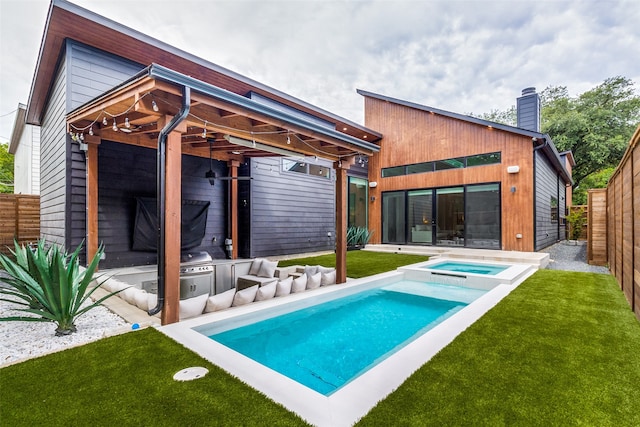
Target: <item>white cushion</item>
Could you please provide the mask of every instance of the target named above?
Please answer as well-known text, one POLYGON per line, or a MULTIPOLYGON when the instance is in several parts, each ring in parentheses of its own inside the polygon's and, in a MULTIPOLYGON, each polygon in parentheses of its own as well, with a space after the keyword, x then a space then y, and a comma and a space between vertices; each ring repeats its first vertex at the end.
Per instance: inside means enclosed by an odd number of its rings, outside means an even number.
POLYGON ((316 289, 320 287, 321 285, 321 279, 322 273, 319 272, 309 277, 308 278, 306 286, 306 289, 316 289))
POLYGON ((310 277, 311 276, 314 274, 316 274, 318 270, 318 266, 312 266, 306 265, 304 268, 304 273, 308 276, 310 277))
POLYGON ((266 259, 262 261, 259 272, 258 272, 257 276, 262 277, 269 278, 274 277, 275 271, 277 267, 278 262, 277 261, 273 261, 273 262, 266 259))
POLYGON ((205 312, 210 312, 227 309, 227 308, 231 307, 236 291, 235 287, 226 291, 209 297, 206 304, 205 312))
POLYGON ((135 305, 142 310, 147 310, 148 308, 148 296, 146 291, 141 289, 136 289, 134 296, 135 305))
POLYGON ((294 279, 293 276, 291 276, 283 280, 278 281, 277 283, 275 296, 278 297, 288 295, 291 293, 292 284, 294 279))
POLYGON ((274 297, 277 289, 277 285, 278 281, 274 280, 275 281, 259 286, 256 296, 255 301, 262 301, 270 299, 274 297))
POLYGON ((236 292, 231 306, 239 306, 244 305, 250 303, 254 301, 259 287, 259 285, 255 285, 248 288, 236 292))
POLYGON ((321 286, 323 286, 332 285, 336 283, 336 272, 334 269, 332 272, 326 273, 321 273, 321 286))
POLYGON ((306 289, 307 281, 308 279, 306 274, 302 274, 301 276, 293 280, 292 288, 291 289, 291 293, 295 293, 304 292, 306 289))
POLYGON ((203 313, 208 298, 208 294, 202 294, 202 295, 179 301, 179 316, 180 320, 183 320, 200 315, 203 313))
POLYGON ((333 271, 335 271, 335 268, 328 267, 318 266, 318 272, 323 273, 325 274, 330 273, 333 271))
POLYGON ((119 294, 123 300, 124 299, 128 304, 135 305, 135 294, 138 289, 133 286, 129 286, 129 287, 125 289, 119 294))
POLYGON ((248 274, 252 275, 257 276, 260 270, 261 265, 263 261, 263 259, 259 258, 255 258, 257 259, 254 259, 250 267, 249 273, 248 274))

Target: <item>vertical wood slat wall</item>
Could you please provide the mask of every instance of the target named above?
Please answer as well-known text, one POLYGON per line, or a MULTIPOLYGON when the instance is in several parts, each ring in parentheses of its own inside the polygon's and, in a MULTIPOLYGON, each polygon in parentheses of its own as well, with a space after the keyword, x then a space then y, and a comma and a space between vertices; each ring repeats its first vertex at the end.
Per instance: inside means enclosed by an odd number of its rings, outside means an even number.
POLYGON ((607 189, 593 189, 588 191, 588 203, 586 211, 587 217, 587 259, 588 263, 594 265, 605 265, 607 262, 607 236, 608 232, 607 227, 607 189))
POLYGON ((607 235, 608 261, 611 272, 616 278, 636 317, 640 320, 640 157, 640 125, 636 130, 624 155, 622 160, 610 180, 606 191, 607 197, 607 235))
POLYGON ((40 196, 32 195, 0 194, 0 252, 5 253, 9 253, 8 248, 13 248, 14 237, 20 243, 28 243, 37 241, 40 235, 40 196))

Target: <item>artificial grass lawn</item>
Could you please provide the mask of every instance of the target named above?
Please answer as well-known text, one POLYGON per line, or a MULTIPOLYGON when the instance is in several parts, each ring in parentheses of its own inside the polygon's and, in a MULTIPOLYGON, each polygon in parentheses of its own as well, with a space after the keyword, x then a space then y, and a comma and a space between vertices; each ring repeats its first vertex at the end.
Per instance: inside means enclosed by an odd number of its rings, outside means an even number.
MULTIPOLYGON (((386 253, 357 250, 347 252, 347 277, 352 278, 360 278, 376 274, 395 270, 399 267, 406 265, 427 261, 429 257, 425 256, 404 254, 386 253)), ((277 266, 282 267, 297 265, 321 265, 327 267, 335 267, 335 254, 329 254, 312 257, 300 258, 279 261, 277 266)))
MULTIPOLYGON (((625 426, 640 425, 640 414, 637 410, 640 393, 640 327, 612 276, 544 270, 536 273, 425 365, 359 422, 360 426, 495 425, 598 425, 625 426)), ((271 426, 305 425, 304 421, 155 330, 148 328, 0 369, 0 424, 13 426, 60 425, 138 426, 214 425, 271 426), (171 380, 174 373, 188 366, 206 366, 211 372, 199 380, 181 383, 171 380)))
POLYGON ((612 276, 607 275, 541 270, 526 281, 499 304, 420 369, 395 392, 375 408, 360 422, 359 426, 404 425, 418 426, 463 425, 537 425, 640 426, 640 324, 634 316, 612 276))
POLYGON ((306 425, 300 418, 154 329, 150 328, 118 336, 0 369, 0 425, 11 426, 210 426, 252 425, 297 426, 306 425), (204 377, 194 381, 178 382, 171 379, 176 372, 191 366, 205 366, 210 372, 204 377))

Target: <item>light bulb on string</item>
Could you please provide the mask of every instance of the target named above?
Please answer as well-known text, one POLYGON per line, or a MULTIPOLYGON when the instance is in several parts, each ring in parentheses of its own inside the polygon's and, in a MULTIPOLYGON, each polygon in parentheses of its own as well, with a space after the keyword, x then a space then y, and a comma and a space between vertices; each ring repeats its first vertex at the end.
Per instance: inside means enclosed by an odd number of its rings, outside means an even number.
POLYGON ((290 145, 291 143, 289 134, 287 132, 287 145, 290 145))
POLYGON ((89 128, 89 135, 92 136, 94 135, 93 130, 91 125, 89 128))
POLYGON ((156 100, 152 100, 152 109, 156 112, 160 111, 159 110, 159 109, 156 102, 154 101, 156 100))
POLYGON ((202 134, 202 138, 205 139, 206 139, 207 135, 207 130, 206 125, 207 127, 207 123, 205 120, 205 122, 202 134))
POLYGON ((105 126, 109 125, 108 124, 107 120, 106 115, 103 117, 102 124, 105 126))
POLYGON ((114 117, 113 125, 112 127, 113 131, 118 131, 118 129, 115 118, 114 117))
POLYGON ((130 128, 130 123, 128 117, 126 117, 125 120, 124 124, 127 129, 130 128))

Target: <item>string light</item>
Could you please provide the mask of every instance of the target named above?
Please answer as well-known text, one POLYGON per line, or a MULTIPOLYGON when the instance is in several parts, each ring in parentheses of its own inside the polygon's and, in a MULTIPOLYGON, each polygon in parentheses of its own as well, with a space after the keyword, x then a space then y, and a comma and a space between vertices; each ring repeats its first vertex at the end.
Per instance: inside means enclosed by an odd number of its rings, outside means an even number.
POLYGON ((290 137, 289 133, 287 133, 287 145, 290 145, 291 144, 290 137))
POLYGON ((113 131, 118 131, 118 128, 116 123, 116 119, 114 117, 113 125, 112 127, 113 131))
POLYGON ((206 125, 207 127, 207 121, 205 121, 202 135, 202 138, 206 139, 207 135, 207 130, 206 125))
POLYGON ((154 101, 156 100, 152 100, 152 109, 156 112, 160 111, 159 110, 159 109, 156 102, 154 101))
POLYGON ((90 126, 89 129, 89 135, 92 136, 94 135, 92 126, 90 126))
POLYGON ((102 124, 105 126, 109 125, 108 124, 107 120, 106 115, 103 117, 102 124))
POLYGON ((130 123, 128 117, 125 117, 125 121, 124 123, 126 128, 129 129, 130 127, 130 123))

